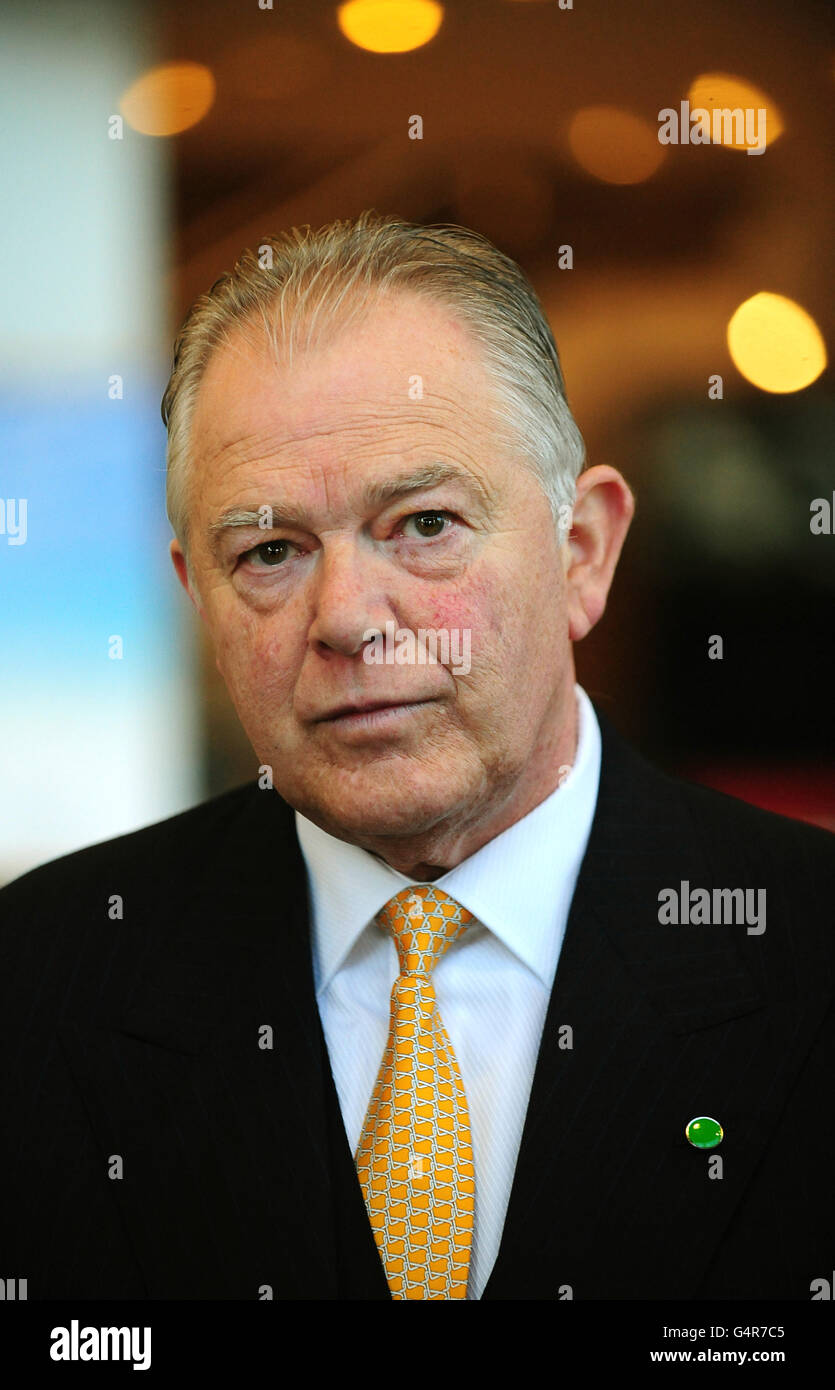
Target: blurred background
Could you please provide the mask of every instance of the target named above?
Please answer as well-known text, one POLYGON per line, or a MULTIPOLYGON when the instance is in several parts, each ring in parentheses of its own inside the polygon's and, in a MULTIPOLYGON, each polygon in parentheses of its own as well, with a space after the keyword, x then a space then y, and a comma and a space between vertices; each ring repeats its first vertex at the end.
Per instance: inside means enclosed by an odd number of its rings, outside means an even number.
POLYGON ((524 267, 548 311, 590 463, 611 463, 627 476, 638 506, 605 619, 577 651, 579 680, 625 733, 662 766, 769 808, 835 829, 835 762, 831 662, 835 576, 835 405, 826 354, 833 341, 833 47, 829 6, 817 0, 472 0, 354 0, 344 5, 305 0, 20 4, 6 0, 0 20, 0 127, 3 155, 0 435, 0 881, 66 851, 152 822, 255 775, 256 764, 169 560, 164 498, 165 432, 159 414, 175 333, 192 300, 263 237, 296 224, 318 225, 372 208, 422 223, 459 222, 483 232, 524 267), (714 117, 722 109, 751 112, 748 126, 714 117))

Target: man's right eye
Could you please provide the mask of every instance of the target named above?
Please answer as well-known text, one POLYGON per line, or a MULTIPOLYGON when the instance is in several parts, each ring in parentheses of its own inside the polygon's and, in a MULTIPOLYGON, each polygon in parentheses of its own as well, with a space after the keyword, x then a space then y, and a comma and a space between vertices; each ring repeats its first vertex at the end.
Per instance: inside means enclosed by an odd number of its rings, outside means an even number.
MULTIPOLYGON (((252 560, 256 557, 265 567, 275 567, 281 564, 287 557, 292 542, 285 539, 277 539, 262 543, 252 549, 242 553, 239 561, 252 560)), ((256 564, 257 569, 261 564, 256 564)))

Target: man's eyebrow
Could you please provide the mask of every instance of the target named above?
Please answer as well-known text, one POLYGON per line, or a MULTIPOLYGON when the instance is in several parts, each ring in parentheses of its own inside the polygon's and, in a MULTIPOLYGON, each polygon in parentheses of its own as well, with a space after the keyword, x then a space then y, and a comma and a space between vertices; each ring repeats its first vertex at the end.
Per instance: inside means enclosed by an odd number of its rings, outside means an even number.
MULTIPOLYGON (((369 484, 363 492, 363 501, 368 508, 380 507, 419 491, 448 482, 461 483, 484 503, 488 502, 488 494, 483 484, 475 475, 455 465, 439 462, 424 466, 404 476, 369 484)), ((209 525, 213 549, 217 549, 224 534, 231 530, 242 528, 275 529, 308 529, 309 518, 305 510, 288 503, 277 503, 254 510, 237 508, 229 509, 209 525), (260 524, 264 513, 271 519, 271 526, 260 524)))
POLYGON ((460 483, 480 497, 483 501, 487 502, 487 492, 480 480, 472 473, 453 464, 439 462, 423 466, 407 475, 393 479, 369 484, 364 492, 364 501, 368 507, 381 506, 421 490, 448 482, 460 483))

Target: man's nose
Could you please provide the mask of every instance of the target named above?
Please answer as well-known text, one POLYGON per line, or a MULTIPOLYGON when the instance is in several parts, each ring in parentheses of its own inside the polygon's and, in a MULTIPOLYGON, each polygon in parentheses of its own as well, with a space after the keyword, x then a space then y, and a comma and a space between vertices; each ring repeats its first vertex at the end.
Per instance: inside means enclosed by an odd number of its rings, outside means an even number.
POLYGON ((388 566, 383 558, 362 550, 349 538, 341 538, 323 546, 312 582, 313 617, 309 630, 309 643, 320 651, 333 650, 350 657, 359 652, 368 640, 365 634, 371 629, 384 631, 386 622, 393 618, 392 606, 387 596, 386 581, 388 566))

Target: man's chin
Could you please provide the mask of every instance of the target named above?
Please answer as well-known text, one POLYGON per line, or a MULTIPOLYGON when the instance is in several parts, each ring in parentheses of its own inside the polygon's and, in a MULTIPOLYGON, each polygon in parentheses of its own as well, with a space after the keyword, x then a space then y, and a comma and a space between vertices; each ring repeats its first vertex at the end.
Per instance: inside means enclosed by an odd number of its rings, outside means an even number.
POLYGON ((442 804, 430 808, 423 804, 414 807, 400 800, 366 807, 355 806, 350 808, 325 804, 312 805, 302 813, 333 835, 348 842, 362 845, 386 839, 408 839, 426 834, 454 812, 454 808, 442 804))
POLYGON ((446 819, 455 817, 466 798, 446 778, 434 777, 410 785, 407 776, 398 777, 392 768, 392 776, 365 779, 347 778, 332 771, 330 785, 312 790, 296 787, 278 788, 280 794, 304 816, 338 838, 359 844, 390 838, 409 838, 429 833, 446 819))

